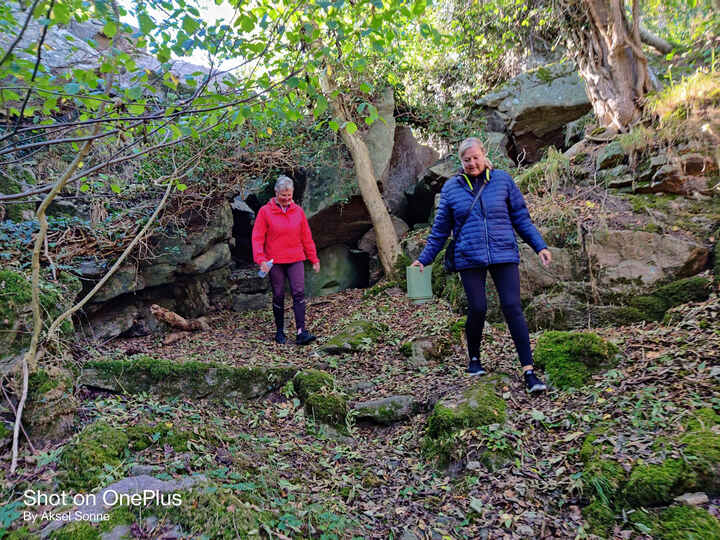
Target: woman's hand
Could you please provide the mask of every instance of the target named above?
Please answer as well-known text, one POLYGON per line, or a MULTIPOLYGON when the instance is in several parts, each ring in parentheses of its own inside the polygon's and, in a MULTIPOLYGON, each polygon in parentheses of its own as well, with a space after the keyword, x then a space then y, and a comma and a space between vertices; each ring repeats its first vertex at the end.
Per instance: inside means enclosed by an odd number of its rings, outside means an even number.
POLYGON ((421 273, 424 269, 424 265, 417 260, 415 260, 410 266, 419 267, 421 273))
POLYGON ((542 263, 546 268, 551 262, 552 260, 552 255, 549 249, 546 248, 537 253, 540 258, 542 263))
POLYGON ((267 262, 264 262, 260 264, 260 270, 265 274, 266 274, 270 271, 270 267, 267 262))
POLYGON ((320 263, 319 261, 317 262, 312 264, 312 269, 313 267, 314 272, 318 273, 320 270, 320 263))

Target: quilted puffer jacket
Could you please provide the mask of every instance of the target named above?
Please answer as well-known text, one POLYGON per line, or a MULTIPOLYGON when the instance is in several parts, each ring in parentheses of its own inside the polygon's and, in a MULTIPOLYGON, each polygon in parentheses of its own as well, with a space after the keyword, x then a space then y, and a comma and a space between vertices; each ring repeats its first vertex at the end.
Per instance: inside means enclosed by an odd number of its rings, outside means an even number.
POLYGON ((441 250, 451 231, 456 239, 455 252, 457 270, 482 267, 502 263, 519 263, 519 254, 514 231, 537 252, 548 247, 532 222, 522 194, 507 172, 493 169, 481 196, 468 217, 475 195, 471 190, 464 175, 459 173, 447 180, 442 189, 438 210, 425 247, 418 259, 424 266, 430 264, 441 250), (459 225, 464 222, 461 234, 459 225))

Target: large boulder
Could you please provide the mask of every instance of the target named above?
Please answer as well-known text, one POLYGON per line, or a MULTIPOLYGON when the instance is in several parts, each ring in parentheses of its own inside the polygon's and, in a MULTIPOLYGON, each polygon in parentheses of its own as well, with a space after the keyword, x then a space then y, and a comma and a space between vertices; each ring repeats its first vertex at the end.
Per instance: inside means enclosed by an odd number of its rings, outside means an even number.
POLYGON ((437 161, 439 154, 429 146, 419 144, 414 137, 410 128, 405 126, 396 126, 392 154, 387 175, 382 181, 383 191, 383 197, 392 213, 404 218, 413 213, 412 204, 405 193, 417 184, 418 179, 425 169, 437 161))
POLYGON ((375 103, 379 118, 374 122, 362 137, 368 149, 375 177, 379 182, 383 182, 387 174, 391 158, 394 152, 395 130, 396 123, 394 116, 394 94, 392 87, 386 87, 375 103))
POLYGON ((707 266, 710 250, 696 241, 675 235, 650 233, 644 231, 613 230, 593 232, 586 242, 587 252, 596 270, 598 282, 603 286, 608 288, 617 285, 635 282, 645 286, 659 282, 697 274, 707 266))
POLYGON ((592 108, 585 90, 585 85, 577 73, 576 66, 570 61, 543 66, 520 75, 509 81, 496 90, 482 97, 477 103, 484 111, 492 131, 508 133, 512 148, 511 157, 524 156, 524 163, 532 163, 541 158, 543 148, 553 145, 559 148, 563 147, 565 140, 564 128, 566 124, 581 117, 592 108))

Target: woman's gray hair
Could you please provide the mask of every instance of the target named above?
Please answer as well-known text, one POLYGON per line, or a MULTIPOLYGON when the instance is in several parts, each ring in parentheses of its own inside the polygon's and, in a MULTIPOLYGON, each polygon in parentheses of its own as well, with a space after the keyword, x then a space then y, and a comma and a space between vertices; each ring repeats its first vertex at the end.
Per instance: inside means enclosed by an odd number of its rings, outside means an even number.
POLYGON ((276 193, 283 190, 288 189, 294 189, 293 180, 287 176, 283 175, 280 175, 277 180, 274 188, 276 193))
POLYGON ((473 146, 477 146, 481 149, 484 154, 487 154, 482 140, 476 137, 469 137, 462 141, 459 146, 458 152, 458 156, 461 161, 464 153, 473 146))

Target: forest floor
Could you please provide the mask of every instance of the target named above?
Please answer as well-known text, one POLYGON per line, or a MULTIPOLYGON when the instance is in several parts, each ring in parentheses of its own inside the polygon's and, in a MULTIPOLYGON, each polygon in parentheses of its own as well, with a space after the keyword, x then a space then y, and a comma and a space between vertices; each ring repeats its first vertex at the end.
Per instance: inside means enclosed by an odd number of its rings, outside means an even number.
MULTIPOLYGON (((143 422, 160 422, 194 433, 184 453, 159 444, 127 456, 120 466, 107 472, 103 485, 127 476, 139 464, 159 466, 159 478, 169 479, 201 473, 229 496, 220 500, 227 516, 197 514, 197 523, 182 523, 192 537, 233 537, 232 515, 240 501, 249 502, 260 518, 258 533, 265 537, 448 539, 507 538, 583 538, 582 506, 588 502, 583 492, 582 465, 578 455, 587 433, 602 422, 612 427, 607 438, 615 447, 618 459, 628 470, 636 461, 651 458, 653 441, 677 430, 678 423, 693 407, 719 407, 720 333, 716 324, 702 323, 709 315, 717 321, 720 303, 716 295, 702 305, 685 306, 684 321, 667 327, 656 323, 592 330, 620 347, 622 358, 617 366, 594 376, 590 385, 573 391, 550 390, 544 395, 530 396, 524 390, 514 347, 504 324, 487 325, 484 346, 488 371, 510 375, 502 391, 509 408, 507 423, 461 433, 462 453, 445 468, 424 452, 427 412, 387 427, 348 421, 348 436, 330 432, 307 416, 291 389, 246 402, 215 402, 141 395, 116 395, 81 389, 81 423, 102 419, 120 428, 143 422), (493 471, 467 465, 474 448, 489 447, 511 452, 513 457, 493 471)), ((332 374, 352 402, 406 393, 430 404, 445 394, 455 393, 478 380, 467 376, 463 337, 449 330, 459 317, 442 302, 414 306, 399 289, 388 289, 373 297, 355 289, 308 302, 308 328, 320 337, 312 346, 276 345, 270 309, 246 314, 220 313, 210 318, 211 329, 165 347, 157 336, 116 340, 93 353, 104 357, 139 354, 180 361, 211 361, 238 366, 292 365, 322 369, 332 374), (386 323, 390 330, 356 354, 330 355, 321 352, 322 344, 353 318, 386 323), (400 352, 400 345, 417 336, 446 336, 453 344, 445 356, 418 369, 400 352)), ((60 444, 21 460, 22 486, 48 490, 57 473, 60 444)), ((170 525, 164 522, 149 524, 140 520, 131 529, 135 538, 169 538, 170 525)), ((614 536, 644 538, 632 529, 631 517, 617 523, 614 536)), ((720 498, 704 506, 710 513, 720 517, 720 498)), ((288 328, 294 329, 288 309, 288 328)))

